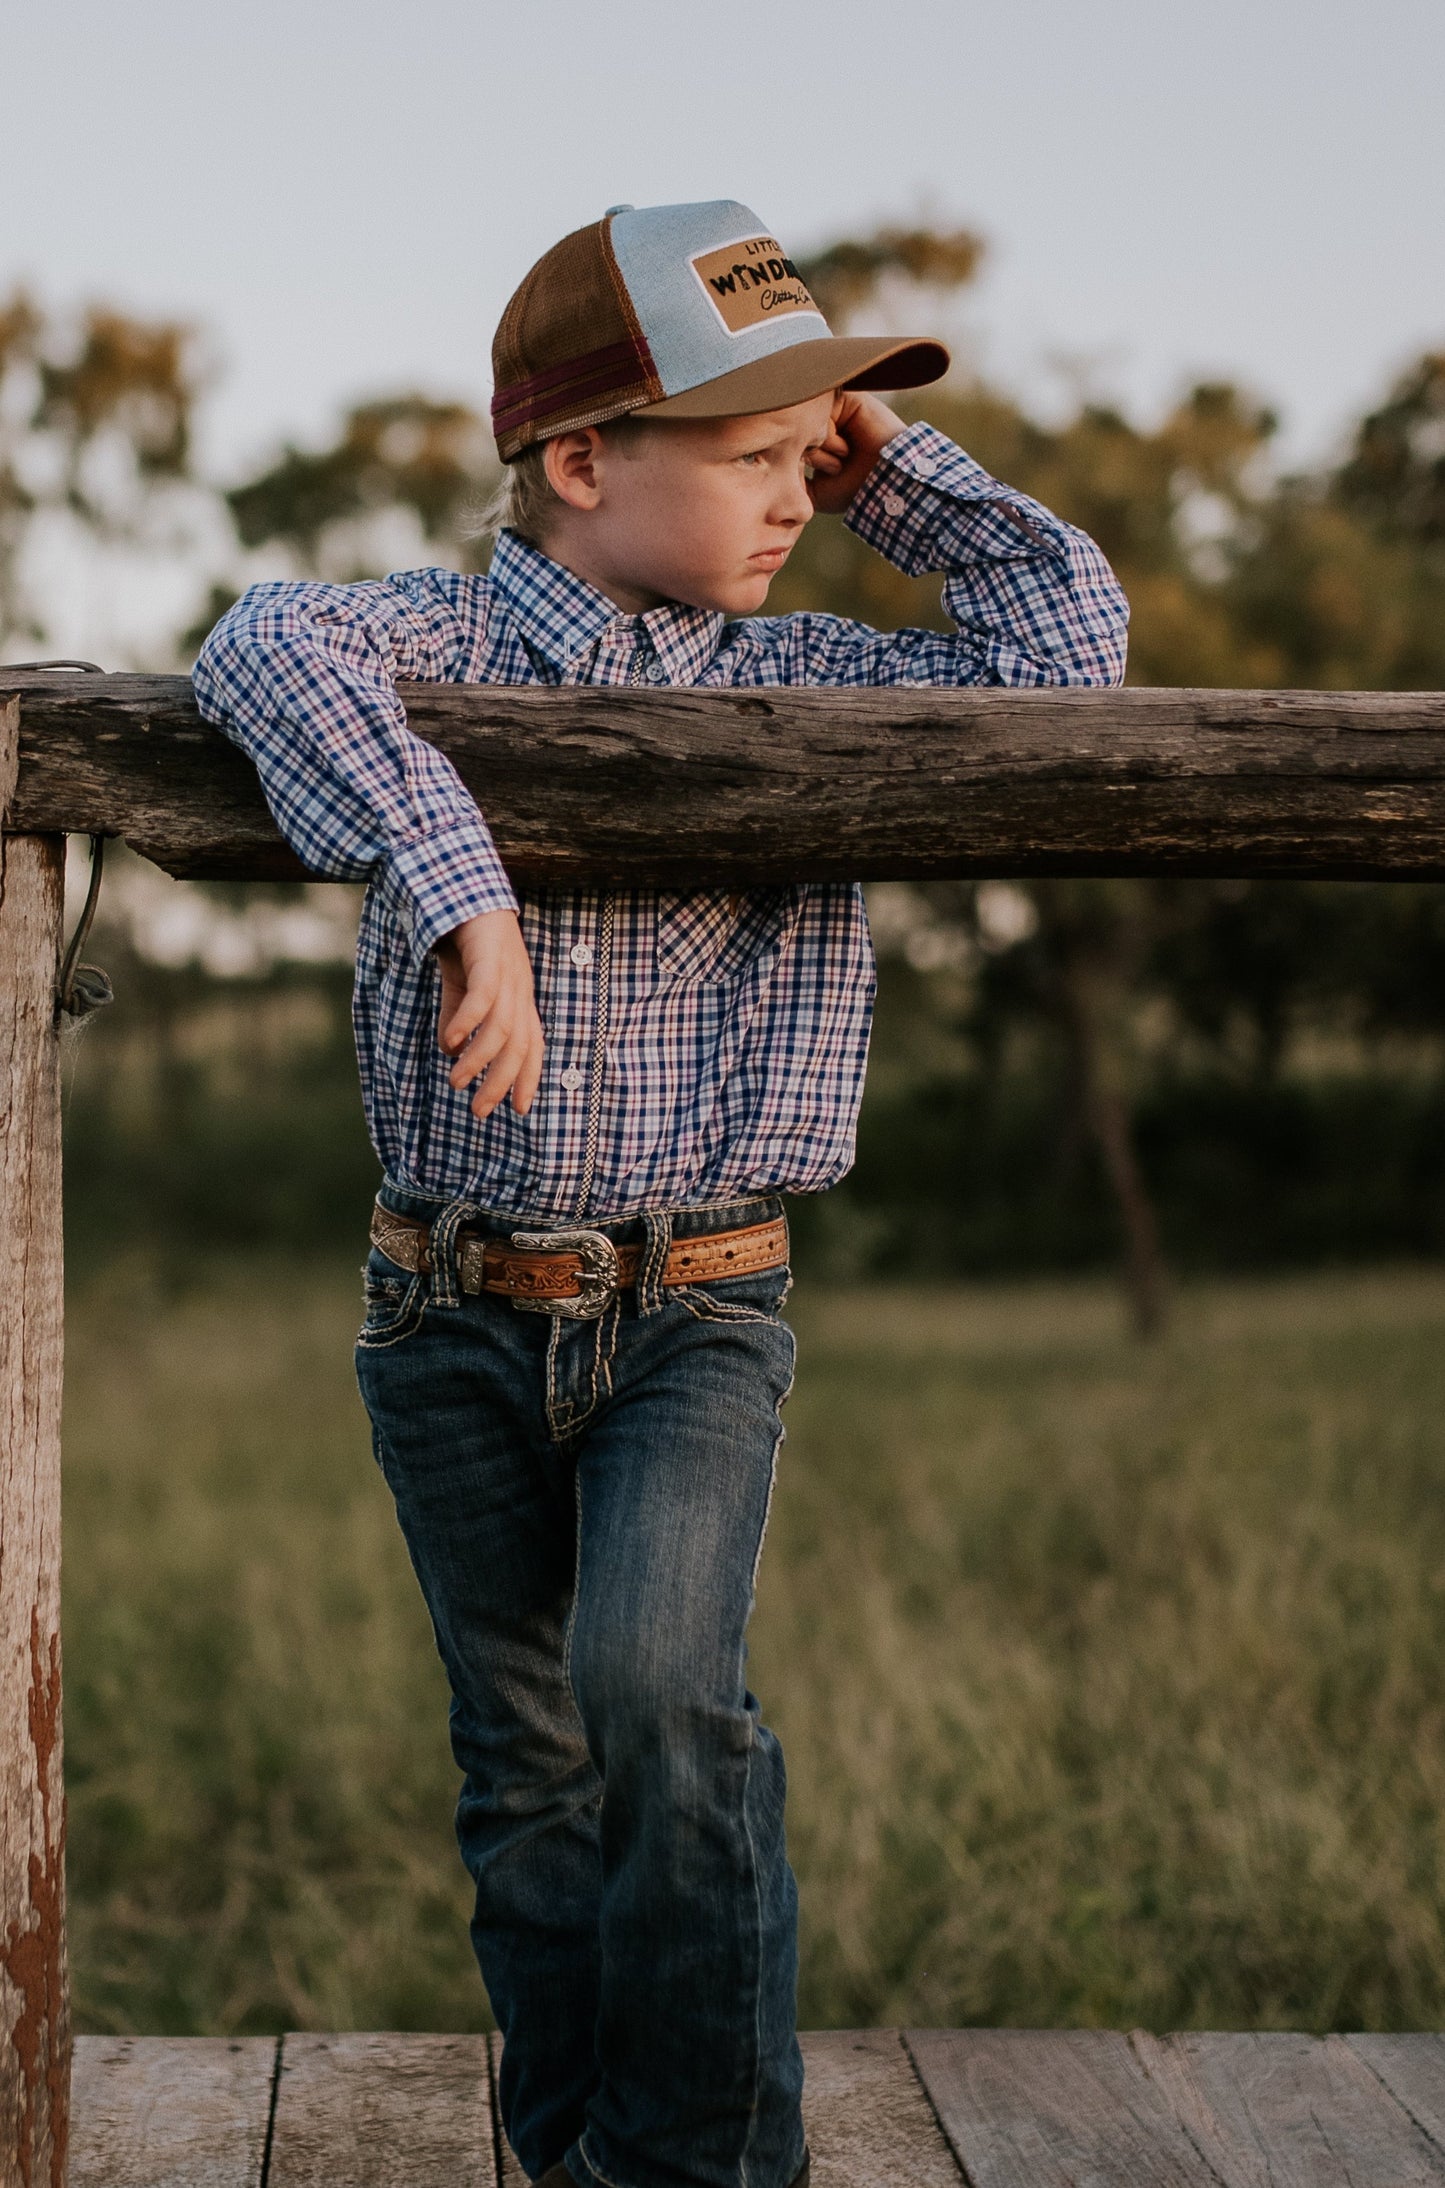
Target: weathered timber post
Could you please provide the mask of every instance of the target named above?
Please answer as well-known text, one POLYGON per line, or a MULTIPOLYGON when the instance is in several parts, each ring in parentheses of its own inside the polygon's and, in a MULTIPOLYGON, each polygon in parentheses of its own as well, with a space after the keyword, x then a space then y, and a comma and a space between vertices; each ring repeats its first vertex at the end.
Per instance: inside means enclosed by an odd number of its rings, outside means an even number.
MULTIPOLYGON (((59 1605, 62 1334, 61 1151, 56 991, 63 905, 63 835, 0 835, 0 1344, 0 2188, 62 2188, 65 2175, 70 2070, 70 2019, 66 1957, 59 1605)), ((0 812, 8 805, 16 782, 19 703, 0 700, 0 812)))

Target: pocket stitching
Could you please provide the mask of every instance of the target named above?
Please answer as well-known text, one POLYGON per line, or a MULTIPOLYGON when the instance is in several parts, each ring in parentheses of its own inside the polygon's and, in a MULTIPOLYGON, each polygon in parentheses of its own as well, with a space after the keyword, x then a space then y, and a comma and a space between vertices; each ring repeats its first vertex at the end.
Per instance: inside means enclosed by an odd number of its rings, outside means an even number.
MULTIPOLYGON (((769 1310, 746 1306, 717 1297, 715 1293, 700 1285, 668 1287, 669 1296, 675 1297, 698 1321, 776 1323, 780 1318, 782 1309, 791 1291, 793 1282, 791 1268, 787 1268, 783 1287, 775 1307, 769 1310), (699 1311, 699 1302, 708 1312, 699 1311)), ((742 1283, 752 1281, 751 1277, 744 1275, 732 1280, 742 1283)))
POLYGON ((722 985, 741 976, 754 960, 781 947, 796 901, 796 892, 785 885, 748 893, 752 899, 734 914, 722 912, 728 898, 724 891, 661 892, 657 908, 656 961, 659 981, 667 985, 722 985), (680 936, 675 929, 692 907, 691 931, 680 936), (706 923, 713 933, 700 938, 698 931, 706 923), (675 927, 670 939, 664 932, 667 925, 675 927), (770 900, 764 905, 757 901, 763 895, 770 900))
POLYGON ((425 1279, 418 1274, 402 1289, 396 1313, 386 1320, 377 1322, 365 1321, 356 1341, 359 1349, 385 1349, 401 1341, 420 1327, 425 1303, 425 1279))

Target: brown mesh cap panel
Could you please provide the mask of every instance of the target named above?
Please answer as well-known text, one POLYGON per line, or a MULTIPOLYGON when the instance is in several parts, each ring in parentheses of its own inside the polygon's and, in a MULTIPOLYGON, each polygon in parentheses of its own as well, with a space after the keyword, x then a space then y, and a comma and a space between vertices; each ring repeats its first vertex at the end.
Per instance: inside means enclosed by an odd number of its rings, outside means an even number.
POLYGON ((606 219, 572 233, 543 255, 523 281, 506 308, 493 342, 493 427, 502 461, 513 461, 528 445, 583 425, 601 423, 658 399, 663 389, 612 254, 606 219))

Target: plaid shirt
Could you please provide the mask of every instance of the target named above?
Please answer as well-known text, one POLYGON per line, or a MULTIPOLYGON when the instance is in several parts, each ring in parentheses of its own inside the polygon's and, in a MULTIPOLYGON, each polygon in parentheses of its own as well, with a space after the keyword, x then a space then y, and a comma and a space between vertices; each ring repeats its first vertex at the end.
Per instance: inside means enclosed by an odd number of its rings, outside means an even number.
POLYGON ((390 1180, 546 1222, 826 1189, 851 1165, 876 976, 861 889, 849 884, 718 890, 513 891, 481 814, 447 759, 409 731, 394 685, 400 678, 539 685, 832 686, 1113 684, 1123 677, 1127 606, 1103 556, 1086 536, 993 479, 941 433, 918 423, 889 443, 846 517, 851 528, 909 575, 941 570, 955 633, 889 632, 819 613, 738 620, 671 604, 634 616, 509 532, 502 534, 487 577, 429 569, 350 586, 284 582, 253 587, 213 631, 194 672, 200 711, 252 757, 279 826, 307 866, 323 876, 369 881, 358 942, 354 1019, 368 1127, 390 1180), (519 909, 547 1043, 541 1090, 526 1118, 504 1104, 479 1124, 437 1044, 440 976, 433 945, 469 917, 503 907, 519 909))

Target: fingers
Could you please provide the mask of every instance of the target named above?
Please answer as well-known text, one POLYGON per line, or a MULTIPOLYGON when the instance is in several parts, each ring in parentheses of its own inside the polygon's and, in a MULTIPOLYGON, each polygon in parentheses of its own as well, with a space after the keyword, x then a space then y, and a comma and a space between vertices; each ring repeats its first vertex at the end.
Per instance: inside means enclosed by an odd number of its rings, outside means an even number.
MULTIPOLYGON (((501 992, 457 1056, 449 1073, 449 1083, 458 1092, 479 1081, 471 1105, 474 1115, 484 1120, 511 1091, 515 1110, 522 1115, 531 1104, 540 1081, 543 1046, 542 1031, 528 985, 518 986, 503 981, 501 992)), ((471 997, 452 1020, 453 1027, 465 1024, 475 1016, 471 997)))
POLYGON ((527 1114, 538 1092, 543 1064, 544 1046, 539 1027, 538 1036, 532 1045, 512 1087, 512 1105, 517 1114, 527 1114))
POLYGON ((514 1086, 527 1055, 529 1043, 528 1029, 519 1025, 510 1034, 484 1072, 471 1103, 473 1114, 483 1120, 495 1110, 514 1086))
MULTIPOLYGON (((489 1095, 496 1091, 496 1075, 504 1065, 510 1065, 514 1074, 535 1042, 541 1048, 541 1026, 529 991, 504 991, 453 1063, 448 1077, 451 1085, 457 1092, 485 1076, 489 1095)), ((510 1077, 501 1088, 504 1093, 511 1082, 510 1077)))
POLYGON ((540 1025, 533 1013, 530 1025, 522 1022, 511 1032, 487 1067, 471 1103, 474 1115, 485 1120, 510 1092, 513 1110, 520 1115, 529 1111, 540 1081, 544 1045, 540 1025))
POLYGON ((825 513, 837 513, 846 508, 858 483, 853 474, 859 463, 859 453, 850 437, 849 428, 855 421, 856 411, 841 408, 835 412, 827 436, 809 455, 815 473, 810 490, 815 507, 825 513))
POLYGON ((808 484, 815 508, 831 514, 836 502, 838 478, 845 472, 851 453, 845 441, 834 429, 810 456, 814 475, 808 484))
MULTIPOLYGON (((484 1016, 456 1058, 449 1075, 451 1086, 459 1091, 481 1075, 501 1052, 523 1020, 519 1010, 493 1006, 484 1016)), ((454 1025, 461 1023, 471 1014, 469 1010, 457 1014, 454 1025)))
POLYGON ((872 394, 843 390, 837 399, 828 435, 812 457, 817 471, 812 492, 814 507, 826 514, 844 514, 871 473, 881 451, 895 434, 904 431, 904 421, 872 394))
POLYGON ((440 1045, 448 1054, 459 1055, 480 1026, 489 1018, 497 1003, 503 982, 499 975, 473 976, 472 982, 463 987, 459 976, 449 980, 444 965, 439 1032, 440 1045))
POLYGON ((436 945, 441 981, 438 1039, 446 1053, 458 1054, 511 987, 531 996, 531 969, 517 916, 509 910, 477 915, 463 923, 436 945))
POLYGON ((862 408, 858 392, 851 390, 840 390, 836 398, 830 422, 830 440, 850 447, 859 423, 862 408))
POLYGON ((447 1077, 457 1093, 479 1081, 470 1106, 479 1119, 488 1116, 510 1092, 519 1114, 529 1108, 540 1084, 544 1039, 535 1004, 531 966, 514 913, 483 914, 464 924, 437 947, 441 982, 437 1035, 442 1050, 454 1059, 447 1077))
POLYGON ((470 1105, 478 1118, 488 1117, 510 1091, 519 1114, 529 1107, 540 1081, 543 1046, 542 1030, 534 1008, 528 1002, 515 1013, 499 1007, 480 1028, 449 1072, 449 1083, 458 1092, 479 1081, 470 1105))

